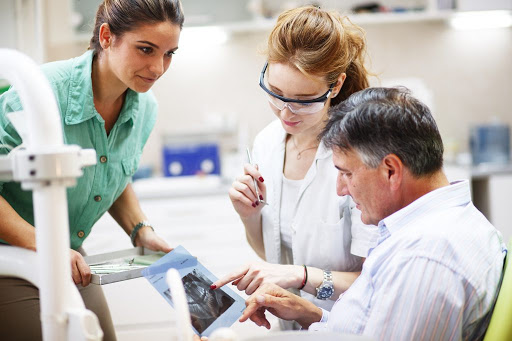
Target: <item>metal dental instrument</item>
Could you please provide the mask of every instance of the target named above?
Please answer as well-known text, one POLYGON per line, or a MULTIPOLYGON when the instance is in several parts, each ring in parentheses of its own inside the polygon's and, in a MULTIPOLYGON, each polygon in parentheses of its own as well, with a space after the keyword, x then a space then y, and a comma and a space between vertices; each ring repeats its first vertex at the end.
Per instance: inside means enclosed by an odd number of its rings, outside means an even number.
MULTIPOLYGON (((257 181, 255 178, 253 178, 256 194, 258 202, 264 205, 268 205, 268 203, 264 200, 260 198, 257 181)), ((250 152, 248 146, 246 149, 248 160, 248 161, 252 166, 252 161, 250 152)))

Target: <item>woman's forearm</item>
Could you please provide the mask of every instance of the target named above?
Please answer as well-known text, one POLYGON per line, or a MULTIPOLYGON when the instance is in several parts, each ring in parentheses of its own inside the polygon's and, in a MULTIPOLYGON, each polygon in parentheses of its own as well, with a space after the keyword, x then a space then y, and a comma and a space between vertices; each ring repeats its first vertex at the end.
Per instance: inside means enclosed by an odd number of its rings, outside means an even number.
POLYGON ((35 228, 22 218, 2 196, 0 196, 0 215, 3 219, 0 219, 0 238, 2 239, 11 245, 21 247, 36 251, 36 243, 35 228))
POLYGON ((140 204, 138 200, 131 184, 128 184, 125 189, 115 202, 112 205, 108 211, 109 213, 114 219, 123 229, 129 236, 135 226, 142 221, 147 219, 142 210, 140 204))
MULTIPOLYGON (((346 291, 357 278, 360 274, 360 272, 346 272, 332 271, 333 280, 334 288, 334 292, 330 299, 335 301, 342 293, 346 291)), ((305 286, 302 290, 307 292, 313 295, 317 295, 316 289, 322 284, 323 280, 323 270, 318 268, 307 266, 308 278, 305 286)), ((302 283, 296 283, 296 288, 300 287, 302 283)))
POLYGON ((242 219, 245 228, 247 241, 259 257, 265 260, 265 252, 263 239, 262 228, 262 219, 261 214, 256 217, 246 218, 248 219, 242 219))

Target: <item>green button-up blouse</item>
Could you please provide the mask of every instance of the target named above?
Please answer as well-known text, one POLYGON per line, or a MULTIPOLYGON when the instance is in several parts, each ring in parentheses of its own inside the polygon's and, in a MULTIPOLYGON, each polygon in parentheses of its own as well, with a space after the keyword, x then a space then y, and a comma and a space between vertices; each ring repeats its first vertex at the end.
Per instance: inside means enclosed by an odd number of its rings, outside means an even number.
MULTIPOLYGON (((143 148, 155 123, 157 111, 156 102, 151 92, 138 93, 128 89, 123 107, 113 128, 107 137, 104 125, 104 120, 96 110, 93 101, 91 74, 94 51, 88 51, 81 56, 68 60, 49 63, 42 66, 42 70, 51 84, 61 114, 65 143, 79 145, 83 148, 94 148, 97 154, 97 165, 84 168, 84 175, 77 179, 77 186, 67 189, 70 235, 70 246, 74 249, 80 247, 86 237, 90 234, 92 226, 105 213, 124 190, 138 166, 143 148)), ((15 147, 23 142, 6 116, 6 113, 22 110, 22 106, 14 88, 0 96, 0 143, 15 147)), ((34 224, 32 192, 22 190, 19 183, 11 182, 0 183, 0 195, 5 198, 18 214, 30 224, 34 224)), ((6 148, 0 148, 0 154, 6 154, 10 151, 6 148)))

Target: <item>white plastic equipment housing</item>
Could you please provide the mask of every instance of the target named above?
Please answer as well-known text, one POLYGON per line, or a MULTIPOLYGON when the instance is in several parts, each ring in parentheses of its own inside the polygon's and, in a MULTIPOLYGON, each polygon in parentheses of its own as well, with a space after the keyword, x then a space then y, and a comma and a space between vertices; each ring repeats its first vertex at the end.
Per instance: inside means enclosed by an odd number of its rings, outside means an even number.
POLYGON ((61 119, 52 89, 38 66, 27 56, 17 51, 8 49, 0 49, 0 78, 4 78, 14 87, 21 101, 28 129, 23 142, 25 149, 16 149, 6 156, 0 157, 0 175, 2 179, 13 179, 21 182, 24 189, 32 189, 37 253, 14 247, 0 247, 0 274, 9 274, 28 280, 39 288, 43 340, 50 341, 73 340, 88 341, 101 340, 103 336, 98 320, 94 314, 86 309, 79 293, 71 278, 68 210, 66 194, 66 187, 75 183, 76 177, 81 176, 81 167, 97 163, 94 150, 82 151, 78 146, 64 146, 61 119))

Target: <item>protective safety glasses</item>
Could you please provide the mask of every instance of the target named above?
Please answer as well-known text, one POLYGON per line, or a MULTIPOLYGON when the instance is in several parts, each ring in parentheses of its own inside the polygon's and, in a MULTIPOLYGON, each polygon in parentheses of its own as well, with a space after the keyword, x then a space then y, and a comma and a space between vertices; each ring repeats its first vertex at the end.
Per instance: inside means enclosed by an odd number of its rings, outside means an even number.
POLYGON ((321 96, 317 98, 304 100, 287 98, 279 95, 271 91, 267 86, 265 78, 265 74, 268 67, 268 60, 264 66, 260 75, 259 85, 267 94, 269 103, 281 112, 286 106, 293 113, 303 115, 316 113, 323 109, 327 100, 331 94, 335 83, 331 84, 327 92, 321 96))

